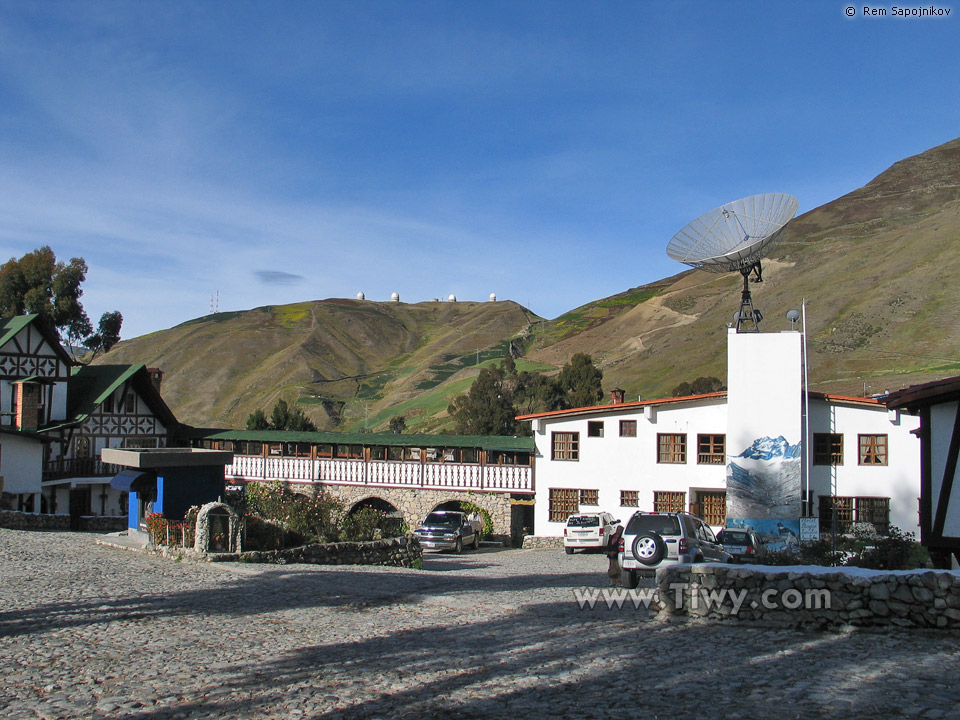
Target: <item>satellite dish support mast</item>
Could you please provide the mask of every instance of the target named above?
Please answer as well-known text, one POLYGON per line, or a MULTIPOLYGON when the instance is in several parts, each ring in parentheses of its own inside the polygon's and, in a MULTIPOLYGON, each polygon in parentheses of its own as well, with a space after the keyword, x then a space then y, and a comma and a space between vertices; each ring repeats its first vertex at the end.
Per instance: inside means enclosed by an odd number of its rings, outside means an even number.
POLYGON ((748 331, 759 332, 759 323, 763 318, 762 312, 754 308, 749 286, 751 271, 757 276, 751 281, 757 283, 762 282, 762 269, 759 260, 755 265, 738 270, 743 278, 743 286, 740 307, 734 318, 737 332, 748 331), (752 323, 752 330, 744 330, 745 327, 752 323))
POLYGON ((799 203, 794 196, 783 193, 769 193, 745 198, 715 209, 701 216, 684 227, 673 237, 667 247, 667 254, 673 259, 693 267, 711 272, 739 272, 743 278, 740 308, 734 316, 737 332, 759 332, 758 325, 764 315, 753 306, 749 285, 751 273, 755 275, 754 282, 762 282, 761 260, 770 248, 780 237, 786 225, 796 213, 799 203))

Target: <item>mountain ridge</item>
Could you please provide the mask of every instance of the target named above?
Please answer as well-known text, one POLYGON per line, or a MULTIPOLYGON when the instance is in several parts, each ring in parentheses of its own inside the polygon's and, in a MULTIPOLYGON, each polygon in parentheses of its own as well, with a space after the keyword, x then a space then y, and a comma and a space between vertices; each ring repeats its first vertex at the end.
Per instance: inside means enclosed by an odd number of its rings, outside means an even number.
MULTIPOLYGON (((450 428, 446 407, 455 395, 467 389, 481 366, 511 355, 522 369, 557 370, 577 352, 590 353, 604 372, 604 388, 621 387, 632 397, 665 397, 680 383, 704 376, 726 377, 726 331, 739 302, 741 276, 691 270, 610 295, 546 321, 513 301, 469 302, 385 303, 332 298, 207 316, 119 344, 98 362, 138 362, 165 370, 164 397, 180 419, 191 424, 241 427, 254 408, 268 411, 279 397, 299 404, 322 429, 384 429, 391 416, 403 415, 412 431, 433 432, 450 428)), ((852 395, 873 394, 960 372, 960 295, 960 142, 959 138, 895 164, 863 186, 794 219, 764 261, 764 282, 753 287, 754 304, 765 313, 763 332, 789 329, 784 314, 806 300, 811 390, 852 395)))

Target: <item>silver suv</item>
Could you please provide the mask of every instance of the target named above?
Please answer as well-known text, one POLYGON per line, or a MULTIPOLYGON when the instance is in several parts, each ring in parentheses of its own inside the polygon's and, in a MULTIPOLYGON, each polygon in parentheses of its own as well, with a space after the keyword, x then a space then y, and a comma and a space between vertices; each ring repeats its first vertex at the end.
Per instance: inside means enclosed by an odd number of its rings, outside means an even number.
POLYGON ((620 542, 620 554, 621 580, 624 588, 637 588, 638 576, 653 576, 657 568, 668 565, 701 562, 730 562, 732 558, 717 540, 710 526, 696 516, 683 512, 636 512, 629 520, 620 542))

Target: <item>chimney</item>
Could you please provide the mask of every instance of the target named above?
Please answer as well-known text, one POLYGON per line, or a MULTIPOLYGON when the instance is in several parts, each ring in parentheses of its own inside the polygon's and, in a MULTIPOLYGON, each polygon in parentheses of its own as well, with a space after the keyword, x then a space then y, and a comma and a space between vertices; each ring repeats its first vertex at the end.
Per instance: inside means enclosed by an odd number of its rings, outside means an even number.
POLYGON ((19 430, 36 430, 39 425, 40 385, 33 382, 20 381, 16 383, 15 425, 19 430))
POLYGON ((163 374, 162 370, 158 368, 148 368, 147 371, 154 387, 158 394, 160 394, 163 374))
POLYGON ((621 404, 624 402, 625 392, 623 389, 618 388, 614 388, 611 392, 611 404, 618 405, 616 404, 621 404))

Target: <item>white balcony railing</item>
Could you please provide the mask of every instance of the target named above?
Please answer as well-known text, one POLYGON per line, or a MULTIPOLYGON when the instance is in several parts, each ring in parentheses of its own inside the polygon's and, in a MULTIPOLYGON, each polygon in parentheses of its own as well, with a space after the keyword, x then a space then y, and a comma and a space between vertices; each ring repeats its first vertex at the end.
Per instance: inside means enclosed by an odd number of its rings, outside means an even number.
POLYGON ((233 463, 224 469, 228 480, 292 481, 388 487, 517 493, 530 494, 534 493, 532 468, 527 466, 511 466, 449 463, 424 463, 413 461, 375 461, 339 459, 277 458, 234 455, 233 463))

